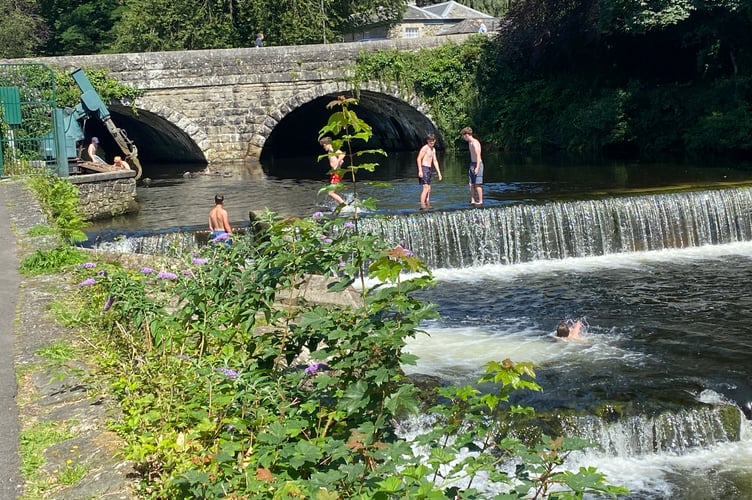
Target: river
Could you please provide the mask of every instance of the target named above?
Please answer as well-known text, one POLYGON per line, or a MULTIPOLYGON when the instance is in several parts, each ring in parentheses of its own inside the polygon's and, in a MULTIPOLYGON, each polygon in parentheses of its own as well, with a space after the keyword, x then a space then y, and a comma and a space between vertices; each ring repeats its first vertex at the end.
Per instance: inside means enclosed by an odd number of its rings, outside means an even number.
MULTIPOLYGON (((370 226, 392 241, 406 245, 432 265, 438 284, 421 294, 437 304, 442 318, 424 324, 427 333, 407 345, 421 360, 408 371, 435 374, 458 383, 472 382, 486 360, 534 361, 543 393, 519 397, 542 410, 575 410, 584 416, 570 431, 598 442, 602 449, 570 457, 566 466, 596 465, 612 482, 627 485, 634 499, 742 499, 752 497, 752 427, 752 370, 749 360, 752 318, 752 170, 741 165, 549 163, 487 155, 484 208, 469 207, 465 155, 443 155, 444 181, 433 183, 431 212, 418 212, 420 190, 410 155, 394 155, 370 181, 390 181, 390 187, 360 186, 359 198, 372 196, 380 200, 370 226), (588 325, 582 341, 556 341, 552 335, 557 321, 568 318, 584 318, 588 325), (730 405, 740 410, 742 425, 731 434, 721 424, 721 409, 730 405), (609 407, 614 418, 603 417, 609 407)), ((268 207, 284 215, 300 216, 332 208, 318 189, 324 185, 326 167, 308 158, 276 165, 217 168, 224 174, 191 176, 175 170, 154 176, 149 187, 138 187, 141 214, 94 225, 91 238, 112 239, 112 235, 172 232, 179 228, 204 228, 216 192, 224 193, 228 210, 236 226, 247 223, 247 213, 268 207)))

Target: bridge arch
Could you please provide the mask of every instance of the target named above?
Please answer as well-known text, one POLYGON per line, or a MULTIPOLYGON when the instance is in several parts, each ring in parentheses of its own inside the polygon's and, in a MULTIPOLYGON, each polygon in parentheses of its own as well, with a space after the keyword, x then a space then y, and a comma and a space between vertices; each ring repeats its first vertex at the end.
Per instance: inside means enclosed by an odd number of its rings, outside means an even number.
POLYGON ((123 126, 117 121, 121 128, 125 128, 139 148, 140 155, 149 159, 155 163, 207 163, 207 154, 211 147, 211 141, 203 129, 199 127, 178 110, 160 105, 153 105, 136 101, 137 106, 135 114, 130 107, 120 106, 112 106, 111 111, 115 120, 122 120, 123 126))
MULTIPOLYGON (((157 165, 172 164, 199 164, 203 165, 207 163, 207 154, 211 148, 211 141, 204 131, 178 111, 159 105, 149 108, 147 103, 137 103, 135 109, 123 103, 110 103, 109 110, 115 124, 126 132, 131 140, 137 145, 145 176, 152 176, 157 165)), ((119 153, 119 147, 111 136, 104 123, 95 119, 87 119, 84 126, 86 137, 96 136, 100 138, 100 142, 108 162, 119 153)))
MULTIPOLYGON (((342 82, 329 82, 292 96, 267 115, 251 139, 250 147, 262 161, 293 156, 319 155, 322 151, 317 141, 319 129, 326 124, 332 110, 327 109, 326 105, 340 95, 353 95, 353 91, 342 82)), ((419 149, 427 132, 439 136, 438 129, 427 112, 427 108, 414 94, 409 95, 397 86, 371 80, 356 91, 359 103, 355 110, 361 118, 373 127, 373 137, 367 148, 380 148, 391 151, 409 151, 419 149)))

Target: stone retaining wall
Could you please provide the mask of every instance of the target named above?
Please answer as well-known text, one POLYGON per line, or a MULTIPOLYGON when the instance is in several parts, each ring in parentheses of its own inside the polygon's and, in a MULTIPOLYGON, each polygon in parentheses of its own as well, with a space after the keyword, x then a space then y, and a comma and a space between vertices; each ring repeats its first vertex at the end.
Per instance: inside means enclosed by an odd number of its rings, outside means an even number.
POLYGON ((138 211, 138 205, 135 200, 136 188, 135 171, 122 171, 70 176, 69 181, 79 187, 80 206, 86 220, 92 220, 101 219, 138 211))

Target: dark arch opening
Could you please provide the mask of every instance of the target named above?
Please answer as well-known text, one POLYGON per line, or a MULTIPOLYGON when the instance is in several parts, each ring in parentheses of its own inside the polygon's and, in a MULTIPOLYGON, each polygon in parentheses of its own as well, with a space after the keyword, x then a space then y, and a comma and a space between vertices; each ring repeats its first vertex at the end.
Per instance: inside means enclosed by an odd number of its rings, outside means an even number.
MULTIPOLYGON (((182 130, 167 120, 149 111, 139 109, 134 113, 131 108, 120 104, 112 104, 109 108, 113 122, 119 128, 125 130, 128 136, 137 146, 144 177, 155 177, 168 166, 189 165, 191 171, 206 167, 207 163, 204 154, 192 138, 182 130)), ((105 160, 112 163, 113 157, 121 154, 120 149, 103 122, 97 119, 89 119, 85 121, 84 132, 87 140, 94 135, 100 139, 100 147, 104 154, 105 160)))
MULTIPOLYGON (((353 108, 357 115, 373 128, 373 137, 368 144, 355 144, 356 149, 382 149, 388 152, 414 151, 420 148, 427 133, 436 134, 441 148, 441 141, 437 129, 427 117, 405 102, 387 95, 370 91, 361 91, 359 99, 359 104, 353 108)), ((278 175, 278 170, 291 168, 286 159, 305 157, 315 157, 323 153, 318 141, 319 131, 327 122, 333 110, 325 107, 340 94, 328 94, 312 100, 291 111, 278 123, 264 143, 260 158, 265 170, 271 175, 278 175)), ((292 173, 287 170, 282 177, 290 177, 292 173)))

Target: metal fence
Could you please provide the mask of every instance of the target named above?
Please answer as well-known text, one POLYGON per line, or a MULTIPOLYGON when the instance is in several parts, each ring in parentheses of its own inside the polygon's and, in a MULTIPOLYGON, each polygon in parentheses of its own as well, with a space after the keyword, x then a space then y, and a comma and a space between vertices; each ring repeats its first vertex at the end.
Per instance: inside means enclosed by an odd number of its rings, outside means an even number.
POLYGON ((67 175, 68 168, 64 144, 60 144, 57 131, 63 127, 62 122, 56 109, 55 73, 47 66, 39 63, 20 63, 18 64, 0 64, 0 175, 21 173, 31 169, 46 168, 50 167, 61 175, 67 175))

